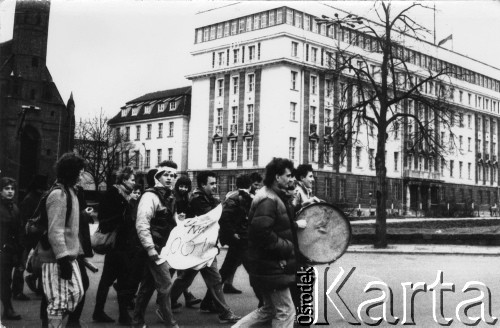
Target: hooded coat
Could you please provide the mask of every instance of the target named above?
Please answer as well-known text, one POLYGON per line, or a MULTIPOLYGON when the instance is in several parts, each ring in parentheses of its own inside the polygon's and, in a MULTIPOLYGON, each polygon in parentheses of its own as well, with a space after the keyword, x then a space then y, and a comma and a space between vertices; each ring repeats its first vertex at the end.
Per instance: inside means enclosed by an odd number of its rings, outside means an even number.
POLYGON ((137 209, 137 213, 135 225, 138 237, 142 246, 147 252, 149 256, 160 253, 167 241, 171 231, 176 225, 175 214, 176 216, 175 197, 170 189, 164 187, 156 177, 161 172, 161 168, 155 176, 155 184, 154 188, 147 189, 140 198, 137 209))

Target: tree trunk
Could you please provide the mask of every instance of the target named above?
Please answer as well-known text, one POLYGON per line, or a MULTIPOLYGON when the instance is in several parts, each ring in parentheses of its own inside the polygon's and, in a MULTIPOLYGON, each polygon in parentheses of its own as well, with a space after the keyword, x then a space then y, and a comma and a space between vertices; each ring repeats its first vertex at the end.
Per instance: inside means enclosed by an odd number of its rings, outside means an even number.
POLYGON ((385 164, 385 150, 386 144, 385 135, 386 137, 385 129, 381 129, 378 134, 377 139, 377 151, 375 161, 377 182, 376 199, 377 202, 376 207, 376 219, 375 228, 376 238, 374 246, 376 248, 387 248, 386 225, 386 221, 387 215, 386 211, 387 189, 387 185, 386 176, 387 172, 385 164))

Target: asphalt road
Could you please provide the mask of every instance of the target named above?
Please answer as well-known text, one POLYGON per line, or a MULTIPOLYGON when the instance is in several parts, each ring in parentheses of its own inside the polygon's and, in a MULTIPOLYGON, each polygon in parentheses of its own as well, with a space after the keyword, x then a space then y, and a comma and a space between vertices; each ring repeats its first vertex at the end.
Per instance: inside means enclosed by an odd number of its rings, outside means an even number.
MULTIPOLYGON (((492 312, 493 316, 500 317, 500 280, 498 274, 500 266, 500 258, 493 256, 466 255, 398 254, 357 253, 348 253, 335 264, 331 266, 327 273, 327 287, 330 287, 342 268, 345 273, 339 281, 343 280, 349 271, 354 270, 338 293, 359 323, 358 309, 362 303, 382 295, 380 291, 364 292, 365 286, 378 281, 374 286, 381 286, 383 282, 392 290, 394 315, 399 318, 398 326, 402 326, 404 307, 404 289, 401 283, 410 282, 415 284, 419 282, 425 283, 427 291, 416 294, 414 301, 414 327, 442 327, 433 318, 433 294, 430 290, 441 269, 444 283, 453 283, 455 292, 444 291, 442 313, 453 320, 451 327, 464 327, 464 322, 459 322, 455 315, 456 309, 459 303, 481 295, 479 291, 461 292, 465 284, 470 281, 482 282, 490 290, 492 312)), ((248 276, 241 266, 235 278, 235 286, 243 290, 242 295, 226 295, 227 302, 237 314, 244 315, 256 308, 257 302, 248 284, 248 276)), ((25 287, 26 294, 33 300, 22 302, 14 300, 14 307, 24 318, 20 321, 6 321, 2 323, 7 327, 40 327, 38 315, 40 301, 25 287)), ((175 315, 181 327, 222 327, 230 325, 219 324, 217 316, 212 314, 203 314, 194 309, 182 308, 182 312, 175 315)), ((82 318, 85 327, 117 327, 117 324, 99 324, 92 322, 92 314, 97 286, 100 276, 100 272, 96 274, 89 273, 91 281, 82 318)), ((327 300, 326 314, 329 326, 336 327, 352 327, 339 314, 333 305, 327 300)), ((325 265, 317 268, 322 274, 315 299, 319 300, 319 321, 325 323, 323 302, 324 278, 323 274, 325 265)), ((115 290, 111 289, 106 306, 106 312, 115 319, 119 316, 115 290)), ((154 313, 155 307, 153 295, 146 318, 149 327, 162 327, 154 313)), ((198 275, 191 288, 192 293, 201 298, 206 290, 200 275, 198 275)), ((335 291, 341 283, 333 287, 332 299, 347 319, 348 311, 343 308, 340 299, 335 297, 335 291)), ((382 314, 382 306, 376 306, 369 312, 372 319, 382 314)), ((475 306, 468 312, 470 318, 478 314, 481 306, 475 306)), ((102 270, 102 256, 96 256, 92 261, 102 270)), ((220 266, 225 255, 224 249, 218 259, 220 266)), ((386 321, 382 321, 379 326, 384 327, 391 326, 386 321)), ((491 326, 481 321, 477 326, 482 327, 491 326)), ((365 323, 361 322, 362 327, 368 326, 366 317, 365 323)), ((486 302, 486 314, 488 314, 488 302, 486 302)), ((410 320, 409 310, 406 321, 410 320)), ((440 307, 436 300, 438 313, 440 307)))

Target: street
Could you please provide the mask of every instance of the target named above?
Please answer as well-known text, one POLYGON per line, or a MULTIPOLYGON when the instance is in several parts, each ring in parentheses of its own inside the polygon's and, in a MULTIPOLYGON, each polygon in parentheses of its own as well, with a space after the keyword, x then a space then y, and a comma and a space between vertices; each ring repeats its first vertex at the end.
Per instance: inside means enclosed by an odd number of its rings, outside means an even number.
MULTIPOLYGON (((358 307, 365 301, 378 297, 380 292, 363 293, 364 288, 369 282, 378 281, 385 282, 392 290, 394 298, 394 315, 400 319, 397 325, 401 325, 403 314, 403 288, 401 283, 408 282, 416 283, 425 282, 428 289, 436 280, 438 270, 443 270, 443 283, 454 283, 456 292, 443 292, 443 313, 445 317, 454 318, 451 327, 463 327, 463 323, 458 322, 454 311, 460 302, 479 296, 478 292, 462 293, 463 285, 470 280, 484 283, 491 291, 492 316, 500 317, 500 282, 497 271, 500 266, 500 258, 492 256, 470 255, 386 254, 346 253, 336 264, 331 266, 327 274, 328 288, 340 272, 340 266, 345 272, 342 279, 346 277, 348 272, 355 268, 339 292, 340 296, 359 322, 358 307)), ((235 277, 235 286, 243 290, 241 295, 226 295, 227 302, 238 315, 244 315, 256 308, 257 302, 248 283, 248 276, 241 266, 235 277)), ((25 286, 25 291, 33 300, 25 302, 14 301, 14 306, 24 319, 18 322, 12 321, 2 323, 7 327, 37 327, 41 325, 38 317, 40 301, 25 286)), ((432 291, 418 293, 415 298, 415 310, 414 321, 416 327, 441 327, 433 319, 433 302, 432 291)), ((92 314, 96 291, 103 262, 103 256, 95 256, 91 261, 101 269, 97 274, 88 273, 91 281, 82 318, 85 327, 116 327, 118 324, 97 324, 92 321, 92 314)), ((200 313, 195 309, 182 308, 181 312, 175 315, 181 327, 222 327, 230 325, 219 324, 217 315, 200 313)), ((353 326, 343 320, 330 303, 327 308, 329 326, 340 327, 348 327, 353 326)), ((117 320, 118 308, 114 289, 110 289, 105 312, 117 320)), ((155 296, 153 296, 145 319, 149 327, 162 327, 154 313, 155 305, 155 296)), ((206 289, 199 274, 190 289, 197 297, 202 298, 206 289)), ((382 306, 377 306, 370 313, 372 318, 380 315, 382 306)), ((322 297, 320 299, 319 322, 324 322, 322 297)), ((480 306, 476 306, 469 313, 470 318, 479 312, 480 306)), ((218 259, 220 265, 226 252, 223 248, 218 259)), ((322 278, 319 283, 319 291, 323 290, 322 278)), ((388 322, 381 322, 380 327, 389 326, 388 322)), ((478 327, 489 326, 483 322, 479 322, 478 327)), ((321 273, 326 266, 321 266, 317 268, 321 273)), ((488 302, 486 301, 486 312, 488 312, 488 302)))

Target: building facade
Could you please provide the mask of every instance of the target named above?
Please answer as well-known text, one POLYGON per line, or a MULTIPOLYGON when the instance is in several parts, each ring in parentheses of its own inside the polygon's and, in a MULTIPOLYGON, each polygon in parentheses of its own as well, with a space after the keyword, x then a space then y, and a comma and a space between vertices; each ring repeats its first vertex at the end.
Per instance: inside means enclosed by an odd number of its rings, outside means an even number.
POLYGON ((50 1, 17 1, 16 6, 14 24, 13 39, 0 44, 0 90, 0 168, 2 176, 11 176, 18 181, 21 194, 25 191, 32 177, 36 174, 49 175, 49 181, 53 181, 55 176, 53 167, 60 155, 72 149, 75 123, 74 118, 75 105, 72 94, 66 105, 62 99, 46 65, 50 1))
POLYGON ((109 120, 108 125, 116 131, 115 135, 121 138, 123 142, 127 142, 131 144, 121 155, 121 166, 129 165, 141 173, 145 173, 165 160, 172 160, 178 164, 178 171, 183 172, 187 171, 189 125, 191 105, 191 86, 161 91, 153 92, 127 102, 116 116, 109 120))
MULTIPOLYGON (((336 151, 339 140, 333 130, 337 112, 344 102, 353 102, 354 93, 344 90, 349 78, 345 76, 335 79, 326 72, 332 64, 329 60, 339 47, 362 55, 375 71, 382 59, 372 48, 376 42, 353 29, 328 26, 315 20, 323 15, 332 16, 339 11, 324 4, 292 4, 282 7, 272 3, 258 7, 240 5, 236 12, 235 6, 215 10, 202 15, 200 27, 195 29, 195 41, 192 53, 196 63, 189 77, 193 82, 192 114, 189 137, 189 153, 188 170, 194 172, 210 168, 218 173, 221 196, 234 187, 234 176, 243 171, 263 170, 272 157, 288 157, 297 164, 310 162, 316 170, 315 194, 333 203, 343 203, 368 208, 374 204, 376 183, 375 177, 376 129, 369 124, 357 127, 358 141, 350 144, 341 154, 336 151)), ((439 141, 450 145, 444 159, 412 146, 412 125, 407 123, 392 127, 387 144, 386 163, 389 195, 387 207, 403 210, 428 210, 444 204, 491 204, 498 201, 498 138, 500 90, 500 70, 446 49, 412 39, 398 51, 408 55, 409 67, 414 73, 409 79, 422 79, 424 70, 436 71, 445 65, 454 72, 447 81, 425 84, 424 94, 433 98, 442 86, 449 90, 454 113, 450 129, 439 128, 439 141)), ((429 115, 407 100, 402 110, 420 115, 429 115)))

